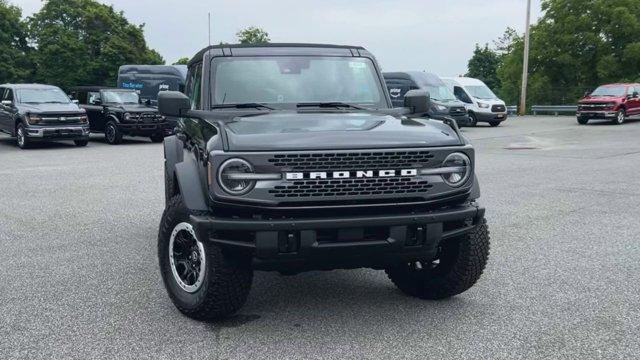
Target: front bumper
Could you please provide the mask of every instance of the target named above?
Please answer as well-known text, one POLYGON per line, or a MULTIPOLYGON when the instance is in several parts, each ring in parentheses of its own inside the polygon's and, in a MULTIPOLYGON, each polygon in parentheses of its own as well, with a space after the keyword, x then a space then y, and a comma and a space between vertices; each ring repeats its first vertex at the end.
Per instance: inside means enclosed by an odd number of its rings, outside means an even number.
POLYGON ((484 209, 473 202, 428 212, 393 215, 383 215, 275 220, 255 220, 224 218, 209 216, 191 216, 191 221, 200 239, 204 239, 217 245, 224 249, 242 251, 251 255, 254 268, 259 270, 299 271, 308 270, 367 267, 380 268, 396 263, 431 259, 435 256, 440 242, 466 233, 474 229, 484 217, 484 209))
POLYGON ((489 112, 476 112, 475 114, 478 122, 493 122, 497 121, 501 122, 506 120, 508 116, 506 112, 497 113, 489 112))
POLYGON ((174 129, 175 125, 173 125, 169 122, 155 123, 129 123, 123 122, 119 124, 120 131, 127 135, 134 136, 150 136, 162 134, 163 136, 167 136, 173 134, 174 129))
POLYGON ((604 110, 602 111, 577 111, 576 115, 579 117, 597 119, 612 119, 616 117, 618 113, 614 110, 604 110))
POLYGON ((32 140, 60 139, 63 140, 68 139, 72 140, 87 139, 89 138, 90 130, 88 125, 81 125, 73 126, 53 126, 49 127, 45 126, 29 126, 26 130, 26 136, 32 140))
POLYGON ((471 120, 469 116, 465 114, 463 115, 456 115, 456 116, 448 114, 435 114, 429 117, 439 120, 443 120, 446 118, 450 118, 455 120, 459 127, 460 126, 468 126, 471 124, 471 120))

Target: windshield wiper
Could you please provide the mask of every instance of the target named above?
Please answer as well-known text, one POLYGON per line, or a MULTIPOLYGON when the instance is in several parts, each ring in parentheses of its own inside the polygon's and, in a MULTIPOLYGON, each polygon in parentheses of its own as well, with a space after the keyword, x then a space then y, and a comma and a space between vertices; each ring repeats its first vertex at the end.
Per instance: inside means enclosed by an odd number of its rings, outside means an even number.
POLYGON ((257 103, 239 103, 237 104, 219 104, 213 105, 212 104, 211 109, 218 109, 235 108, 239 109, 254 108, 263 108, 271 110, 275 110, 275 109, 269 106, 263 104, 257 103))
POLYGON ((348 108, 362 110, 368 110, 364 108, 353 104, 352 104, 341 102, 305 102, 301 103, 298 103, 297 106, 298 108, 305 107, 310 107, 331 108, 348 108))

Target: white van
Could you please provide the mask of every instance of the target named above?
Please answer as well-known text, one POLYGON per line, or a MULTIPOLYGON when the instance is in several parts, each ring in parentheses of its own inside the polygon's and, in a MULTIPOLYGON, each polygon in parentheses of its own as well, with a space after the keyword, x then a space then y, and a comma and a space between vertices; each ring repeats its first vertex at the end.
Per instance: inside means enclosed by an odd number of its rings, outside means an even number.
POLYGON ((505 102, 498 98, 485 83, 478 79, 465 77, 454 77, 450 78, 441 78, 450 88, 456 97, 465 104, 471 121, 471 126, 475 126, 479 122, 487 122, 492 126, 497 126, 503 121, 507 119, 507 111, 505 102))

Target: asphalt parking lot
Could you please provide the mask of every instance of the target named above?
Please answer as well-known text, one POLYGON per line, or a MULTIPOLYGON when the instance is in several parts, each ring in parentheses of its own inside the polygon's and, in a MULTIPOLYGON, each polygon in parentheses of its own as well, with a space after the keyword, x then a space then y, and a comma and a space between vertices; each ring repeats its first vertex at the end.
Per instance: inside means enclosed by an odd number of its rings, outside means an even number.
POLYGON ((184 317, 173 307, 162 285, 156 258, 157 229, 163 206, 162 147, 145 139, 130 139, 118 147, 105 144, 98 135, 86 148, 76 148, 70 143, 43 145, 28 151, 19 150, 11 138, 0 134, 0 358, 217 358, 221 359, 346 358, 636 358, 640 352, 640 204, 640 121, 618 126, 596 124, 579 127, 573 117, 526 117, 509 119, 501 128, 477 127, 463 130, 477 148, 478 170, 492 238, 492 249, 488 266, 482 280, 468 292, 446 301, 424 301, 402 295, 382 272, 370 270, 314 272, 288 277, 273 273, 258 273, 248 302, 238 315, 224 322, 212 324, 196 322, 184 317))

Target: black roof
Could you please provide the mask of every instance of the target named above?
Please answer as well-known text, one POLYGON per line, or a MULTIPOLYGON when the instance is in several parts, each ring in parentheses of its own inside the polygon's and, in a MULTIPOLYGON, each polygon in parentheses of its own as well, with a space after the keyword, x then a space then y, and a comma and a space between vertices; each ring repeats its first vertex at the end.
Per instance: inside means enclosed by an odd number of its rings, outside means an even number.
POLYGON ((136 91, 132 89, 122 89, 113 87, 103 86, 75 86, 77 87, 72 87, 68 90, 73 91, 93 91, 108 90, 129 91, 136 91))
POLYGON ((53 85, 41 84, 34 83, 26 84, 14 84, 8 83, 6 84, 0 84, 0 87, 10 87, 16 89, 46 89, 50 88, 55 89, 59 89, 59 87, 53 85))
POLYGON ((203 55, 210 50, 215 49, 254 48, 315 48, 320 49, 324 48, 329 49, 348 49, 367 50, 360 46, 337 45, 329 44, 301 43, 263 43, 259 44, 225 44, 213 45, 206 47, 198 52, 189 62, 189 65, 202 59, 203 55))

